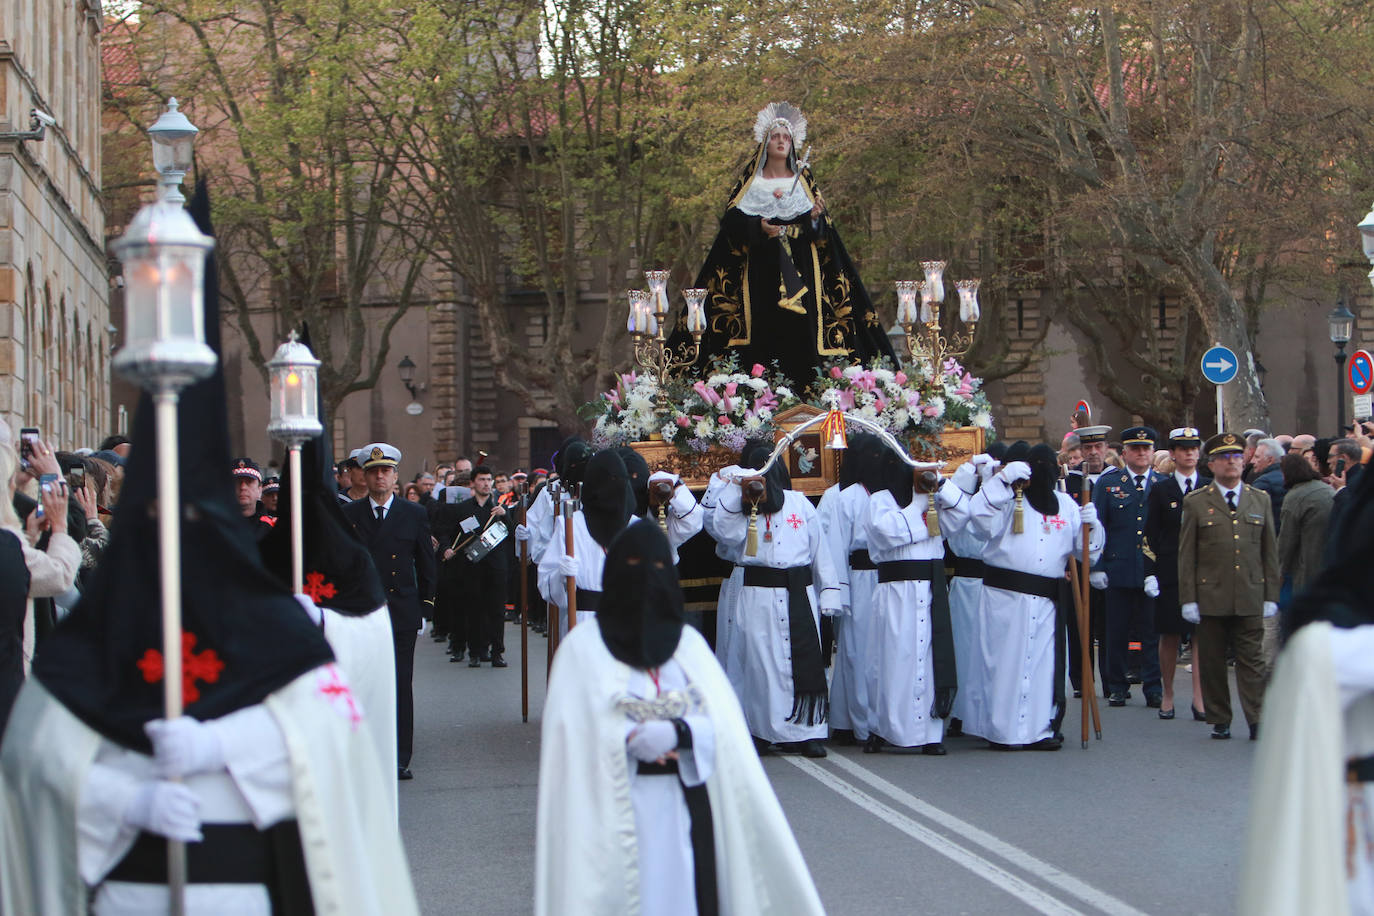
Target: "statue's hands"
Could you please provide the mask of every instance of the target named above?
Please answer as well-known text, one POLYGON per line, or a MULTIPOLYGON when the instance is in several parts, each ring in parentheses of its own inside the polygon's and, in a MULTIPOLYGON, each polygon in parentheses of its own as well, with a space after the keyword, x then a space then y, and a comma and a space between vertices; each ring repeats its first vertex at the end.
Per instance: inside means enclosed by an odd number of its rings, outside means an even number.
POLYGON ((811 212, 811 218, 813 221, 818 220, 820 216, 826 212, 826 206, 822 195, 817 191, 814 196, 814 203, 811 212))
POLYGON ((774 223, 767 219, 761 219, 761 226, 765 234, 771 238, 778 238, 782 236, 785 231, 785 227, 774 223))

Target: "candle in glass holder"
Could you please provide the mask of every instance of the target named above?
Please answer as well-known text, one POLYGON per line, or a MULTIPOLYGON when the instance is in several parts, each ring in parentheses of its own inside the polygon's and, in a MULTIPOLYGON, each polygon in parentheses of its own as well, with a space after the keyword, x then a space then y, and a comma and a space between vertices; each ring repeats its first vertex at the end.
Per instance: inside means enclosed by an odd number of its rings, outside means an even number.
POLYGON ((649 286, 649 309, 660 322, 665 317, 669 309, 669 303, 666 292, 666 287, 670 271, 659 269, 645 271, 645 276, 649 286))
POLYGON ((943 272, 947 265, 947 261, 939 260, 923 261, 921 265, 925 274, 926 293, 935 302, 937 318, 939 303, 943 302, 946 294, 943 282, 943 272))
POLYGON ((899 280, 895 282, 898 301, 897 323, 904 325, 915 323, 919 318, 916 303, 919 292, 917 281, 909 280, 899 280))
POLYGON ((704 332, 706 324, 704 302, 709 290, 698 288, 682 290, 687 303, 687 310, 686 319, 688 332, 697 337, 704 332))
POLYGON ((980 308, 977 295, 981 280, 975 279, 968 279, 955 282, 960 301, 960 320, 966 323, 976 323, 980 317, 980 308))

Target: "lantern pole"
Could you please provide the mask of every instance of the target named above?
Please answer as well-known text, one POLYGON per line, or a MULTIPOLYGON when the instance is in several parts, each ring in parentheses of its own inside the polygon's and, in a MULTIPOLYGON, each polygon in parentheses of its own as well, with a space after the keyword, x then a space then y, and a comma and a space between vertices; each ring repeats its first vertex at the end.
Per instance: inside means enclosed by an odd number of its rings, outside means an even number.
POLYGON ((323 433, 323 427, 318 419, 317 374, 320 362, 293 330, 268 363, 271 404, 270 418, 267 431, 272 438, 286 445, 288 453, 292 563, 292 590, 295 595, 303 595, 303 511, 301 449, 304 442, 323 433))

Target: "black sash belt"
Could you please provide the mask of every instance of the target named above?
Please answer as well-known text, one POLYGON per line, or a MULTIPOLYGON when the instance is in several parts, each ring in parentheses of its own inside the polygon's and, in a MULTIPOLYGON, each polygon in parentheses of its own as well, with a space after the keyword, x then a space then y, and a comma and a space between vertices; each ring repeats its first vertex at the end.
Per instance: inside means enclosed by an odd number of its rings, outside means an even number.
MULTIPOLYGON (((683 786, 684 798, 690 818, 690 837, 693 849, 695 894, 699 916, 718 916, 718 894, 715 859, 713 819, 707 787, 703 784, 694 787, 683 786)), ((679 776, 679 762, 670 759, 661 763, 640 761, 637 765, 638 775, 666 775, 679 776)), ((679 749, 687 750, 691 747, 690 733, 675 720, 680 738, 679 749)))
POLYGON ((858 549, 850 552, 848 561, 851 569, 860 570, 876 570, 878 567, 871 558, 868 549, 858 549))
POLYGON ((587 612, 595 612, 599 610, 602 593, 600 590, 595 590, 585 589, 578 587, 575 594, 576 600, 576 606, 575 610, 587 612))
POLYGON ((1060 578, 1043 576, 987 565, 984 567, 983 580, 985 586, 998 588, 1057 601, 1060 591, 1060 578))
POLYGON ((786 721, 809 726, 827 722, 829 689, 825 674, 820 644, 820 636, 807 590, 813 581, 811 566, 801 566, 782 569, 758 566, 745 566, 743 583, 745 587, 782 588, 788 592, 788 637, 792 655, 793 707, 786 721))
POLYGON ((885 561, 877 564, 878 576, 879 583, 906 581, 933 581, 935 574, 935 567, 936 561, 929 559, 923 560, 905 560, 885 561))
POLYGON ((1347 780, 1354 782, 1374 782, 1374 757, 1354 758, 1347 762, 1347 780))
POLYGON ((679 775, 679 770, 678 761, 669 759, 662 763, 639 761, 637 767, 637 771, 639 775, 679 775))
POLYGON ((984 562, 979 559, 954 556, 953 576, 974 579, 982 579, 984 575, 984 562))

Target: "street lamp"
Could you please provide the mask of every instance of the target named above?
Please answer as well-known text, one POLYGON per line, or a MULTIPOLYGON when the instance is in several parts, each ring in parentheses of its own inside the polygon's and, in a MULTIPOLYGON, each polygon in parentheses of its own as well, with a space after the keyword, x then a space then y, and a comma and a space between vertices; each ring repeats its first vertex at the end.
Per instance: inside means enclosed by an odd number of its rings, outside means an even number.
POLYGON ((414 385, 415 372, 417 367, 407 353, 400 362, 397 367, 400 377, 404 385, 410 394, 413 400, 418 400, 417 388, 414 385))
MULTIPOLYGON (((1374 207, 1357 226, 1361 233, 1363 250, 1366 257, 1374 268, 1374 207)), ((1374 269, 1372 269, 1368 277, 1371 283, 1374 284, 1374 269)))
MULTIPOLYGON (((190 143, 196 132, 172 100, 158 124, 172 114, 171 128, 153 133, 154 162, 159 174, 158 201, 143 207, 111 249, 122 263, 125 285, 125 346, 113 357, 112 367, 150 392, 155 410, 158 503, 164 510, 158 511, 165 717, 172 720, 183 713, 181 579, 177 445, 177 402, 181 389, 214 373, 218 356, 205 342, 203 278, 206 258, 215 241, 202 233, 181 206, 179 184, 190 162, 190 143)), ((185 847, 181 842, 168 841, 168 882, 172 914, 184 913, 185 847)))
POLYGON ((268 363, 270 396, 270 417, 267 431, 270 437, 285 444, 288 450, 292 544, 292 582, 293 594, 303 594, 303 530, 300 450, 303 442, 322 434, 323 427, 318 418, 317 374, 320 363, 293 330, 268 363))
POLYGON ((1343 430, 1345 423, 1345 379, 1344 366, 1346 359, 1344 348, 1351 339, 1355 315, 1346 308, 1344 297, 1340 297, 1336 307, 1328 316, 1329 336, 1337 351, 1334 357, 1338 367, 1337 430, 1343 430))

